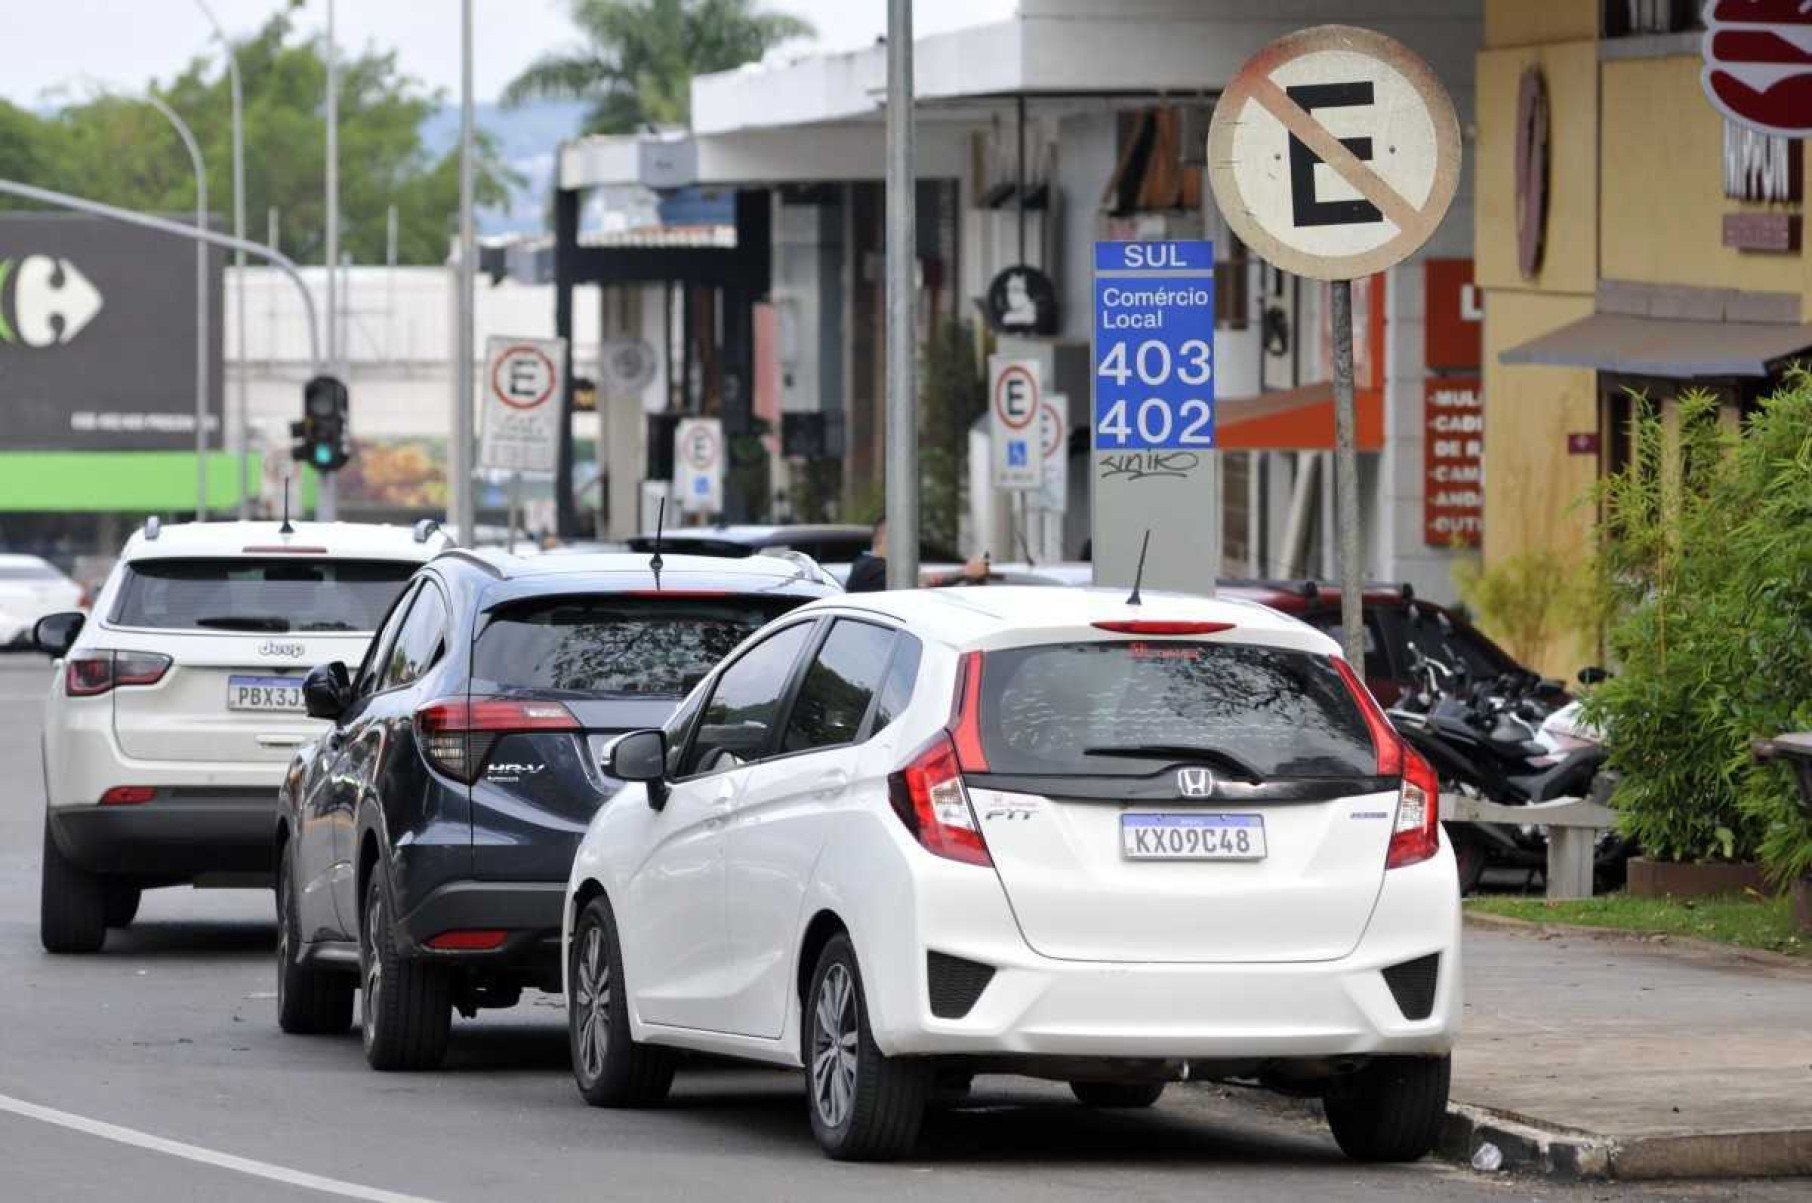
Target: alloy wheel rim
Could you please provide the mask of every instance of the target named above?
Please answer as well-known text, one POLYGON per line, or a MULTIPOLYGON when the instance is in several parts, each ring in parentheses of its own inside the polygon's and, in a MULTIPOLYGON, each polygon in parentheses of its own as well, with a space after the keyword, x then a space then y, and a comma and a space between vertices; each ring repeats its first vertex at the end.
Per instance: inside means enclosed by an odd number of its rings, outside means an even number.
POLYGON ((829 1128, 841 1127, 852 1110, 856 1092, 858 1037, 853 978, 845 964, 834 964, 826 973, 820 985, 814 1007, 811 1073, 813 1103, 821 1121, 829 1128))
POLYGON ((581 1076, 585 1082, 595 1082, 601 1077, 609 1040, 609 1014, 612 991, 609 965, 604 955, 601 926, 594 925, 587 928, 581 939, 574 1004, 575 1034, 575 1053, 581 1076))
POLYGON ((366 961, 361 999, 361 1036, 367 1047, 375 1040, 375 1018, 379 1011, 378 1001, 382 985, 382 960, 377 948, 377 937, 382 928, 383 917, 381 896, 375 892, 367 912, 366 961))

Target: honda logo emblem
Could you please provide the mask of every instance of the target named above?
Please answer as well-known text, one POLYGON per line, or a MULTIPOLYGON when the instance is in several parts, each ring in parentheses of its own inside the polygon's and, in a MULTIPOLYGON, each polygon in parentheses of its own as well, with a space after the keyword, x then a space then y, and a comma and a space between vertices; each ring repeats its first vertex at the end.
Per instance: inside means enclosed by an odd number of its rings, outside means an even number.
POLYGON ((1214 777, 1209 769, 1201 767, 1181 768, 1177 774, 1177 783, 1179 794, 1187 798, 1206 798, 1212 794, 1214 786, 1214 777))

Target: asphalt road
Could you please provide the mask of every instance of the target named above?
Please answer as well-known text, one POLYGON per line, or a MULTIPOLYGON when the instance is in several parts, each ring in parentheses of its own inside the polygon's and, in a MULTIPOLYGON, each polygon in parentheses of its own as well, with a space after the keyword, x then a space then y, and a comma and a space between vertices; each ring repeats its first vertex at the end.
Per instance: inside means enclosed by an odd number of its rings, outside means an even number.
POLYGON ((447 1068, 431 1075, 378 1075, 364 1067, 357 1036, 308 1039, 282 1036, 274 1020, 271 899, 267 893, 169 890, 148 892, 137 923, 94 957, 49 957, 39 948, 36 925, 42 798, 38 744, 44 661, 0 657, 0 1198, 12 1203, 72 1200, 395 1200, 845 1200, 856 1194, 904 1199, 1170 1200, 1182 1197, 1254 1199, 1414 1199, 1801 1198, 1802 1184, 1623 1189, 1556 1187, 1433 1164, 1375 1169, 1347 1164, 1318 1124, 1240 1093, 1175 1087, 1151 1113, 1095 1114, 1074 1105, 1061 1087, 984 1078, 968 1107, 932 1116, 917 1160, 896 1166, 837 1166, 820 1157, 807 1128, 799 1080, 794 1075, 711 1066, 682 1071, 670 1107, 642 1113, 593 1111, 579 1101, 567 1071, 562 1007, 549 995, 457 1025, 447 1068))

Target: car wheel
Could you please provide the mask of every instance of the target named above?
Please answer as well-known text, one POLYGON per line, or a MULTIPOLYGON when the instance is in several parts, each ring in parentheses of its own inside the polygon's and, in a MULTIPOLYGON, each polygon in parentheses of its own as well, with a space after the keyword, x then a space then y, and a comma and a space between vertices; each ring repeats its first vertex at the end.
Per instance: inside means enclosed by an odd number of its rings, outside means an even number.
POLYGON ((370 1067, 383 1071, 429 1070, 439 1066, 447 1048, 451 1021, 451 981, 443 966, 400 956, 390 931, 384 892, 378 873, 374 871, 366 890, 361 950, 361 1009, 362 1043, 370 1067))
POLYGON ((138 886, 117 882, 109 882, 105 885, 103 903, 105 924, 109 928, 125 929, 133 922, 139 909, 142 892, 138 886))
POLYGON ((1487 867, 1487 853, 1483 844, 1473 836, 1459 832, 1450 825, 1447 830, 1456 862, 1459 892, 1464 897, 1476 892, 1487 867))
POLYGON ((591 1106, 619 1108, 652 1107, 662 1102, 669 1092, 676 1064, 672 1050, 637 1043, 631 1039, 620 942, 609 902, 600 896, 585 907, 573 932, 569 968, 569 1034, 575 1080, 580 1094, 591 1106))
POLYGON ((1167 1083, 1162 1082, 1140 1083, 1121 1083, 1086 1081, 1074 1081, 1069 1084, 1072 1092, 1079 1102, 1091 1108, 1116 1109, 1139 1109, 1153 1106, 1164 1093, 1167 1083))
POLYGON ((1326 1115, 1335 1140, 1350 1159, 1369 1162, 1413 1161, 1433 1150, 1445 1122, 1451 1075, 1450 1057, 1434 1057, 1382 1057, 1374 1060, 1329 1092, 1324 1101, 1326 1115))
POLYGON ((57 846, 47 819, 44 831, 40 907, 40 933, 42 946, 50 953, 90 953, 101 950, 107 931, 106 880, 70 862, 57 846))
POLYGON ((910 1152, 918 1137, 933 1079, 934 1063, 924 1059, 893 1058, 883 1055, 873 1041, 854 947, 846 935, 830 939, 819 957, 804 1004, 803 1058, 807 1072, 808 1106, 813 1133, 827 1155, 836 1160, 893 1160, 910 1152))
POLYGON ((280 1029, 286 1033, 302 1035, 343 1033, 351 1027, 353 996, 358 980, 348 974, 299 964, 302 942, 298 909, 292 886, 292 848, 286 844, 283 850, 276 879, 276 908, 278 917, 277 968, 277 1009, 280 1029))

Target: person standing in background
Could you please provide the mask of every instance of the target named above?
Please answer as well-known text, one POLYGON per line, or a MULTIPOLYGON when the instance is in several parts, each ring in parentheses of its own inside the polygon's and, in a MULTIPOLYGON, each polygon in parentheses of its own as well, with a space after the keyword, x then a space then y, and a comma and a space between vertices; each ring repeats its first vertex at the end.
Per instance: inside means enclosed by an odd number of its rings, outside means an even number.
MULTIPOLYGON (((860 554, 853 563, 846 585, 847 593, 886 591, 887 520, 884 513, 874 523, 871 550, 860 554)), ((951 574, 927 583, 935 588, 958 584, 985 584, 989 575, 988 557, 984 555, 969 558, 960 573, 951 574)))

